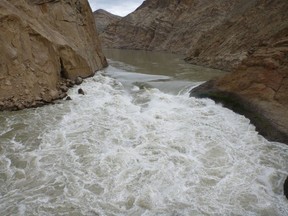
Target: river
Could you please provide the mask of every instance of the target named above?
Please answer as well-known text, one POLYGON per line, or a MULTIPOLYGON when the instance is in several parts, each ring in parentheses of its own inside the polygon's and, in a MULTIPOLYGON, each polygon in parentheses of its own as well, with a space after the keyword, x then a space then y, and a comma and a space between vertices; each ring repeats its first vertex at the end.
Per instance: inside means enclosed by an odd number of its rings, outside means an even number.
POLYGON ((93 77, 85 80, 80 87, 85 91, 85 95, 77 94, 78 86, 69 90, 71 101, 59 101, 54 105, 15 112, 0 112, 0 215, 48 215, 137 215, 187 216, 208 215, 257 215, 261 216, 288 215, 288 202, 283 194, 283 184, 288 172, 288 146, 280 143, 270 142, 258 134, 248 119, 231 111, 208 99, 189 98, 189 90, 202 82, 215 76, 222 76, 224 72, 186 64, 180 59, 170 54, 135 51, 105 50, 111 66, 99 72, 93 77))

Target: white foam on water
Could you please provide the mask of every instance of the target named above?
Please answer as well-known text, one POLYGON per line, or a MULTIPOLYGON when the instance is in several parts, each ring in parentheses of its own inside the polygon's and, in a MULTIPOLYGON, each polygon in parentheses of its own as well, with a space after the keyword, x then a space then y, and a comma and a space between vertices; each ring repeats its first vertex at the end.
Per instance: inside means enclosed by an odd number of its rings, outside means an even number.
POLYGON ((0 177, 0 215, 268 215, 288 215, 288 203, 283 194, 282 185, 287 174, 288 148, 285 144, 269 142, 257 134, 254 127, 246 118, 218 105, 207 99, 188 98, 187 88, 183 92, 187 94, 174 95, 166 94, 156 89, 140 89, 135 86, 128 92, 114 79, 99 74, 85 81, 80 87, 86 92, 85 96, 77 94, 77 87, 69 91, 72 101, 64 101, 55 105, 1 116, 6 120, 1 122, 0 177))

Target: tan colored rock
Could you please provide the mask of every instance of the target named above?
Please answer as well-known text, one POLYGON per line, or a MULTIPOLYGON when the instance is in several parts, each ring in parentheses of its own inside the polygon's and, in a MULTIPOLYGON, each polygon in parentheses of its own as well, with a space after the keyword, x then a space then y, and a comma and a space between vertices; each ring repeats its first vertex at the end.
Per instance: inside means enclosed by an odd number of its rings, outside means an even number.
POLYGON ((255 48, 255 52, 242 62, 239 68, 232 73, 222 78, 210 81, 192 90, 191 95, 201 97, 209 97, 224 104, 235 111, 245 115, 254 123, 260 133, 269 139, 286 143, 288 144, 288 36, 288 28, 270 39, 267 46, 255 48), (272 67, 267 64, 267 59, 271 62, 277 62, 277 65, 272 67), (280 43, 280 41, 285 41, 285 43, 280 43))
MULTIPOLYGON (((253 52, 253 47, 257 47, 260 44, 264 45, 275 33, 280 32, 287 27, 288 13, 288 7, 287 0, 277 0, 273 1, 257 0, 217 0, 213 1, 205 0, 146 0, 136 11, 123 18, 117 23, 110 24, 100 36, 104 47, 114 48, 153 50, 169 51, 186 55, 188 62, 227 70, 236 67, 241 61, 247 57, 248 52, 253 52)), ((277 62, 269 62, 268 59, 267 64, 273 67, 277 66, 277 62)))
MULTIPOLYGON (((74 79, 80 76, 84 78, 92 75, 98 70, 107 65, 106 59, 102 53, 95 26, 93 15, 87 0, 0 0, 0 7, 0 96, 0 100, 5 104, 12 96, 18 100, 26 101, 25 93, 30 92, 29 97, 34 99, 29 103, 33 106, 34 102, 40 98, 42 89, 47 89, 42 94, 47 102, 57 98, 56 94, 58 83, 63 79, 74 79)), ((18 108, 22 108, 22 104, 17 104, 18 108)), ((7 102, 11 108, 13 104, 7 102)))
POLYGON ((102 33, 106 28, 110 24, 118 22, 122 17, 112 14, 102 9, 100 9, 93 12, 93 13, 95 20, 95 22, 97 30, 98 33, 102 33))

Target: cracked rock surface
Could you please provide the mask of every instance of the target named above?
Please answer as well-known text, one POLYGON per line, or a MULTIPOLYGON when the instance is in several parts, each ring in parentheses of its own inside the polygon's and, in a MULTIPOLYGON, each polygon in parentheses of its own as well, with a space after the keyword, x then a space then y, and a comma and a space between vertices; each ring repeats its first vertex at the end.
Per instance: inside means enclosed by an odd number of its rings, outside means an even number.
POLYGON ((93 75, 98 70, 106 66, 107 63, 101 49, 96 30, 93 15, 87 0, 0 0, 0 49, 0 110, 15 110, 42 105, 57 99, 65 97, 66 84, 72 82, 79 77, 85 78, 93 75))

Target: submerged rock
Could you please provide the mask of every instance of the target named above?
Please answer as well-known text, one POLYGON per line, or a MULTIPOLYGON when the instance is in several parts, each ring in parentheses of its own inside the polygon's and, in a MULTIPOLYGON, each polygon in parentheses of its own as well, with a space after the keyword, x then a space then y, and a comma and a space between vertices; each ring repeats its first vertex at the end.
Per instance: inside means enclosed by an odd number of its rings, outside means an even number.
POLYGON ((153 86, 146 82, 135 82, 132 84, 136 86, 140 88, 139 89, 143 90, 144 89, 149 89, 153 88, 153 86))
POLYGON ((86 95, 85 94, 85 93, 83 89, 79 88, 78 90, 78 94, 86 95))

